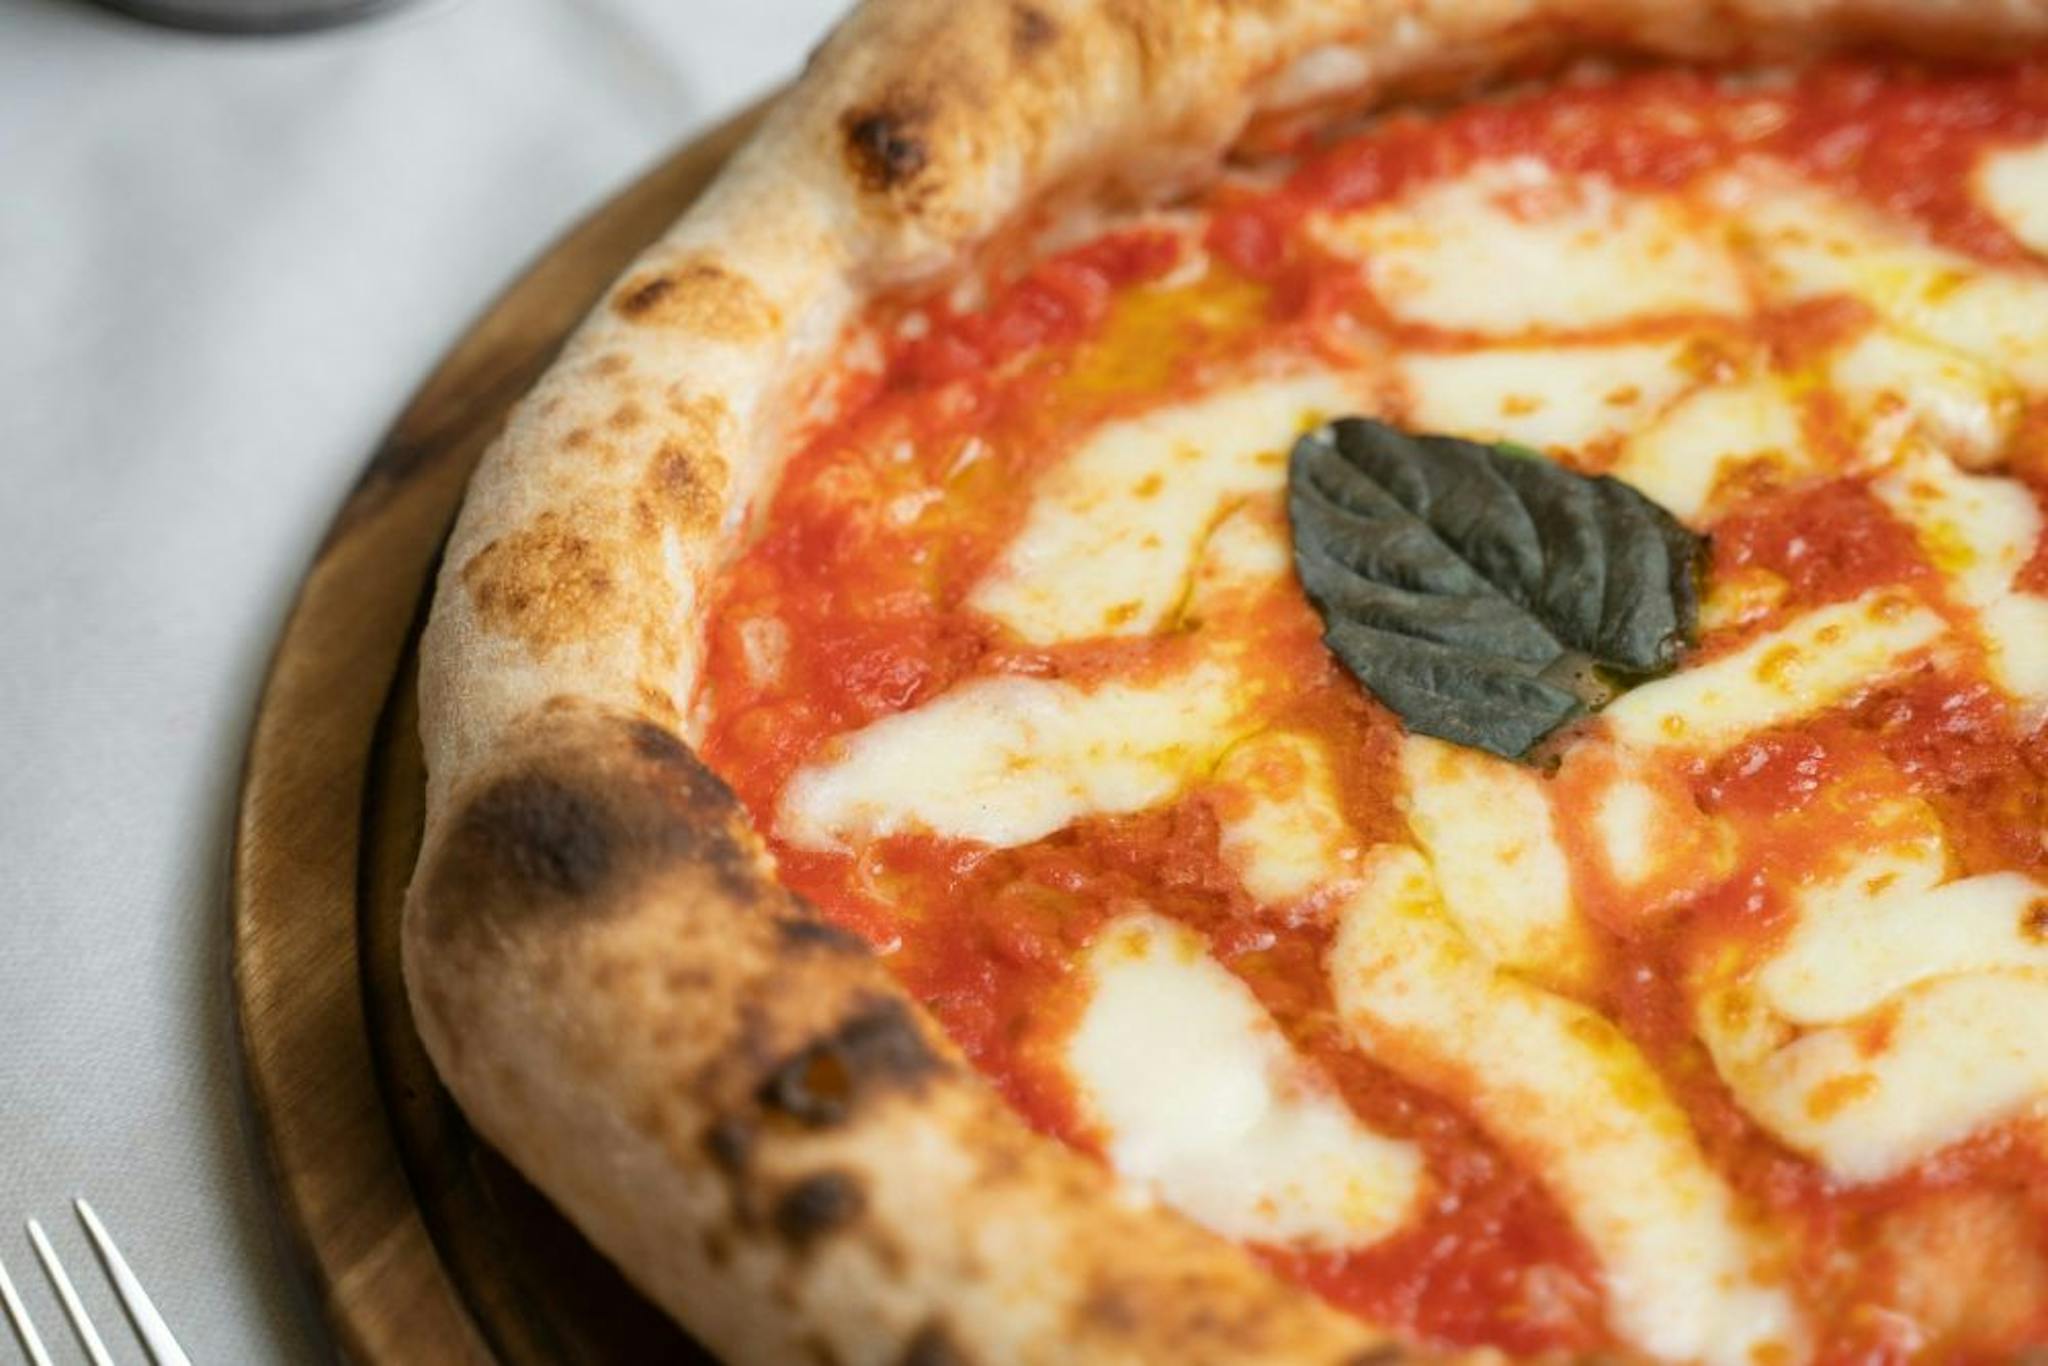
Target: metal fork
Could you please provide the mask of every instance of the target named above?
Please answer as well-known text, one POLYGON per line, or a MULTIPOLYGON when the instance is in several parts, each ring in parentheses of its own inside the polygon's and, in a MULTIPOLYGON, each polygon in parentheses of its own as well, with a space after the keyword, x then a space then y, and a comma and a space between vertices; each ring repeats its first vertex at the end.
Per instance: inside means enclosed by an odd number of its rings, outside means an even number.
MULTIPOLYGON (((81 1197, 72 1203, 137 1334, 156 1366, 191 1366, 188 1359, 89 1203, 81 1197)), ((113 1361, 41 1226, 35 1219, 27 1220, 27 1235, 92 1366, 113 1366, 113 1361)), ((0 1261, 0 1302, 33 1366, 53 1366, 49 1356, 4 1265, 0 1261)))

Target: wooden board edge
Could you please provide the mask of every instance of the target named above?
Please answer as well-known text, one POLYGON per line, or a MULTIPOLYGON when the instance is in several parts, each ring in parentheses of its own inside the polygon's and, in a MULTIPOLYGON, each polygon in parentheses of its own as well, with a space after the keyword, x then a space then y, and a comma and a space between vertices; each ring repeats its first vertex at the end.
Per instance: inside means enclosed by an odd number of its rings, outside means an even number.
POLYGON ((699 193, 763 115, 763 99, 672 154, 570 229, 485 310, 409 401, 331 525, 284 625, 261 689, 242 769, 230 859, 232 1002, 242 1075, 285 1228, 344 1355, 365 1362, 490 1362, 490 1348, 439 1261, 394 1145, 365 1034, 356 914, 361 806, 374 734, 428 578, 470 470, 514 403, 622 267, 699 193))

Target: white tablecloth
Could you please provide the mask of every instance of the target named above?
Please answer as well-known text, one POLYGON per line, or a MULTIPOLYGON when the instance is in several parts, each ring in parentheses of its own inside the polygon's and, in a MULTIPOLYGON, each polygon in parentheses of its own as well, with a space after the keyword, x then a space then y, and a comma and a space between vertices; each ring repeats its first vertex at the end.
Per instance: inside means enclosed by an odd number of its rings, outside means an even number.
MULTIPOLYGON (((841 0, 431 0, 378 22, 298 38, 251 40, 172 34, 61 0, 13 0, 0 8, 0 1252, 61 1360, 78 1360, 20 1229, 38 1215, 76 1271, 92 1272, 68 1197, 90 1195, 198 1363, 318 1359, 327 1349, 265 1202, 235 1069, 227 992, 224 873, 236 772, 262 668, 297 578, 360 463, 412 387, 484 303, 566 224, 677 140, 794 69, 841 0)), ((121 1360, 141 1359, 95 1273, 84 1291, 121 1360)), ((0 1364, 17 1350, 0 1331, 0 1364)))

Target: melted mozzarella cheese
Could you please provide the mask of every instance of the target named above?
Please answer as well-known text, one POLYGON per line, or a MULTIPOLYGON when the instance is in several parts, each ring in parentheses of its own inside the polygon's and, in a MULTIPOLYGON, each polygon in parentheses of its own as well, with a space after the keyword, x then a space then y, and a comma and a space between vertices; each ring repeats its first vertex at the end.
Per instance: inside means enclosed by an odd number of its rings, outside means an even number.
POLYGON ((1592 951, 1573 901, 1569 868, 1555 834, 1543 778, 1530 768, 1427 737, 1412 734, 1403 740, 1401 763, 1410 829, 1430 861, 1445 902, 1459 927, 1492 961, 1527 974, 1549 986, 1581 986, 1593 967, 1592 951))
POLYGON ((1700 811, 1689 788, 1670 767, 1624 751, 1606 783, 1596 785, 1591 824, 1609 879, 1625 897, 1631 915, 1650 918, 1692 899, 1734 872, 1736 851, 1732 832, 1725 821, 1700 811))
POLYGON ((1995 679, 2013 695, 2032 704, 2048 703, 2048 598, 2015 590, 2012 581, 2035 553, 2042 531, 2043 515, 2030 489, 2012 479, 1964 474, 1939 456, 1928 456, 1874 483, 1874 489, 1890 509, 1911 527, 1954 598, 1976 614, 1995 679))
POLYGON ((1138 811, 1166 800, 1206 768, 1229 742, 1239 706, 1230 672, 1208 663, 1148 685, 1112 682, 1088 689, 1058 680, 1004 677, 969 681, 914 711, 888 716, 834 742, 835 752, 798 770, 782 791, 776 825, 779 836, 801 849, 832 849, 892 834, 925 832, 1004 847, 1028 843, 1089 814, 1138 811))
POLYGON ((1780 183, 1731 192, 1738 206, 1738 237, 1760 262, 1768 293, 1779 299, 1794 300, 1838 294, 1861 299, 1901 330, 1980 360, 2031 387, 2048 386, 2048 334, 2039 323, 2048 313, 2048 276, 1993 267, 1912 238, 1863 209, 1813 189, 1780 183))
POLYGON ((1803 899, 1800 918, 1787 943, 1758 976, 1762 997, 1780 1016, 1800 1024, 1839 1022, 1873 1010, 1888 998, 1934 977, 2022 967, 2048 973, 2048 934, 2032 926, 2048 901, 2048 887, 2015 871, 1964 878, 1933 888, 1889 887, 1875 895, 1861 888, 1834 889, 1803 899))
POLYGON ((1316 231, 1329 248, 1361 259, 1375 293, 1394 315, 1408 322, 1458 331, 1513 335, 1533 329, 1585 329, 1660 315, 1741 312, 1748 304, 1735 262, 1713 237, 1699 230, 1676 201, 1621 191, 1604 178, 1564 176, 1533 157, 1487 162, 1454 179, 1433 182, 1392 205, 1317 223, 1316 231))
MULTIPOLYGON (((1334 996, 1347 1026, 1366 1052, 1425 1085, 1449 1085, 1485 1128, 1543 1177, 1601 1260, 1617 1329, 1636 1345, 1676 1357, 1735 1364, 1774 1344, 1796 1350, 1801 1334, 1784 1294, 1752 1280, 1755 1250, 1734 1220, 1726 1191, 1693 1146, 1686 1122, 1637 1051, 1596 1013, 1543 989, 1492 956, 1493 941, 1547 975, 1583 956, 1539 778, 1513 766, 1431 740, 1412 739, 1402 755, 1412 825, 1434 837, 1435 872, 1415 850, 1381 845, 1364 863, 1333 859, 1315 873, 1319 836, 1270 838, 1263 852, 1284 872, 1287 889, 1328 888, 1340 896, 1340 928, 1328 960, 1334 996)), ((1295 787, 1297 805, 1325 808, 1315 826, 1340 821, 1331 787, 1312 781, 1295 787)))
POLYGON ((1748 974, 1739 958, 1721 964, 1699 1002, 1700 1031, 1722 1074, 1746 1110, 1778 1137, 1850 1182, 1882 1180, 2048 1093, 2048 906, 2048 887, 2017 873, 1994 873, 1945 882, 1946 854, 1934 814, 1911 802, 1905 832, 1860 853, 1840 876, 1812 885, 1800 896, 1792 929, 1760 969, 1748 974))
POLYGON ((1804 436, 1799 408, 1782 381, 1768 376, 1697 390, 1628 442, 1610 474, 1629 483, 1683 521, 1698 522, 1708 510, 1717 484, 1729 473, 1761 464, 1769 466, 1777 481, 1814 467, 1804 436))
POLYGON ((1337 1250, 1370 1244, 1399 1226, 1417 1203, 1426 1178, 1415 1146, 1367 1130, 1322 1074, 1296 1055, 1247 986, 1211 957, 1199 935, 1163 917, 1142 911, 1122 916, 1102 931, 1082 965, 1091 988, 1086 1008, 1063 1053, 1083 1104, 1106 1135, 1105 1152, 1120 1176, 1154 1190, 1165 1202, 1220 1234, 1249 1241, 1337 1250))
POLYGON ((2019 391, 1995 369, 1959 352, 1910 337, 1891 328, 1877 326, 1831 357, 1828 368, 1830 386, 1862 423, 1862 458, 1871 465, 1889 464, 1909 438, 1928 442, 1963 465, 1979 466, 1997 458, 2021 405, 2019 391))
POLYGON ((1740 741, 1750 733, 1810 716, 1897 671, 1945 632, 1943 617, 1896 590, 1879 589, 1847 602, 1816 609, 1724 656, 1636 688, 1610 705, 1602 715, 1611 732, 1625 743, 1639 747, 1674 746, 1710 752, 1740 741))
POLYGON ((1219 519, 1204 540, 1176 626, 1212 625, 1259 611, 1261 597, 1291 578, 1291 545, 1283 508, 1276 499, 1245 499, 1219 519))
POLYGON ((1657 870, 1658 852, 1652 838, 1658 811, 1656 793, 1644 782, 1624 779, 1607 787, 1593 813, 1593 822, 1613 874, 1627 885, 1643 882, 1657 870))
POLYGON ((1872 1181, 1894 1175, 1989 1124, 2007 1118, 2048 1094, 2048 977, 2036 974, 1983 973, 1929 980, 1896 998, 1896 1017, 1883 1028, 1883 1048, 1873 1054, 1866 1036, 1849 1027, 1809 1032, 1773 1058, 1770 1093, 1758 1100, 1758 1117, 1795 1147, 1811 1152, 1843 1180, 1872 1181))
POLYGON ((1355 871, 1360 849, 1339 812, 1334 775, 1320 745, 1308 737, 1286 732, 1265 732, 1235 745, 1218 766, 1213 794, 1219 815, 1219 849, 1248 892, 1263 905, 1282 906, 1304 900, 1355 871))
POLYGON ((1748 1366, 1769 1351, 1796 1356, 1802 1334, 1784 1290, 1760 1282, 1758 1250, 1734 1216, 1729 1193, 1701 1156, 1683 1114, 1633 1045, 1599 1014, 1504 973, 1455 927, 1424 859, 1411 849, 1382 845, 1368 860, 1364 885, 1346 906, 1329 959, 1334 996, 1343 1020, 1368 1054, 1427 1083, 1449 1081, 1479 1123, 1545 1182, 1601 1262, 1614 1327, 1633 1346, 1673 1359, 1748 1366))
POLYGON ((2021 242, 2036 252, 2048 253, 2048 140, 2002 148, 1981 157, 1975 170, 1973 189, 1979 201, 2021 242))
POLYGON ((1024 527, 968 597, 968 604, 1036 644, 1105 635, 1143 635, 1160 628, 1183 597, 1205 535, 1228 500, 1284 488, 1288 449, 1295 436, 1319 422, 1360 406, 1343 383, 1326 373, 1263 381, 1103 426, 1042 479, 1024 527))
POLYGON ((1686 348, 1682 342, 1629 342, 1575 346, 1511 346, 1452 352, 1415 352, 1402 357, 1397 368, 1408 397, 1407 425, 1413 429, 1449 433, 1480 440, 1510 440, 1541 449, 1582 449, 1603 438, 1629 431, 1665 405, 1692 381, 1681 362, 1686 348))
POLYGON ((1687 775, 1689 755, 1634 750, 1591 733, 1569 747, 1548 786, 1558 828, 1576 855, 1571 869, 1584 914, 1630 939, 1642 938, 1677 909, 1693 903, 1737 871, 1738 835, 1726 818, 1701 810, 1687 775))

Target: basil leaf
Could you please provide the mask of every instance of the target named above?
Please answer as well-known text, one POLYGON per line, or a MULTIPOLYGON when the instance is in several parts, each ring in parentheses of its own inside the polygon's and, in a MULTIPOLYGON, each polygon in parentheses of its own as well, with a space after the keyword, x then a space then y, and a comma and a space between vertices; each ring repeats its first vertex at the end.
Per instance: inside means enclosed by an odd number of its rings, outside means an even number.
POLYGON ((1694 636, 1697 615, 1697 571, 1706 543, 1639 492, 1611 478, 1583 476, 1513 445, 1492 446, 1444 436, 1407 434, 1377 421, 1350 417, 1309 433, 1294 446, 1288 475, 1296 573, 1324 621, 1326 643, 1351 672, 1415 731, 1519 759, 1556 726, 1604 703, 1628 682, 1671 671, 1694 636))

